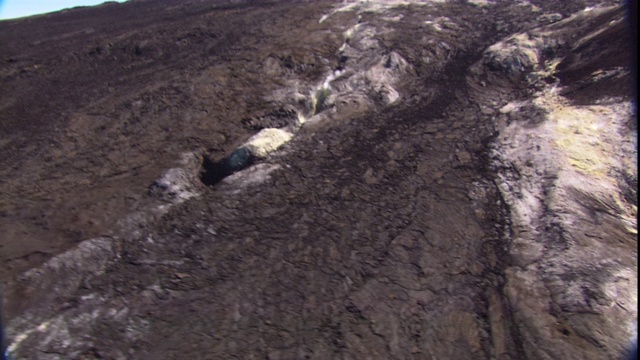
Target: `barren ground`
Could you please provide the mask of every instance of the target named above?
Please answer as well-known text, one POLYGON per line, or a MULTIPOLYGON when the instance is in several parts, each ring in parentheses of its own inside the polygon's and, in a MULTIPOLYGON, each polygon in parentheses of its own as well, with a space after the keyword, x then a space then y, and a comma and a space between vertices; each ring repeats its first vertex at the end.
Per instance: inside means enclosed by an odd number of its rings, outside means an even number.
POLYGON ((618 359, 626 353, 637 322, 637 134, 629 69, 630 41, 624 10, 617 1, 313 1, 193 1, 151 0, 109 4, 0 23, 0 148, 0 251, 5 315, 11 352, 15 358, 60 359, 300 358, 533 359, 618 359), (252 163, 231 175, 231 164, 240 163, 238 148, 250 149, 252 163))

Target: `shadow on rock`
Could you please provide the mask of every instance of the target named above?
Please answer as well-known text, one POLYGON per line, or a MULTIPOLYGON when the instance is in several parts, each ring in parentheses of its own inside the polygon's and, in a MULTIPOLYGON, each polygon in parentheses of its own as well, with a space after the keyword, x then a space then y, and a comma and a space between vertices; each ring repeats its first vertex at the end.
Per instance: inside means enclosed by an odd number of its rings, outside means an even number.
POLYGON ((215 162, 208 157, 204 157, 202 165, 202 172, 200 178, 203 184, 209 186, 213 186, 228 176, 236 172, 247 168, 255 162, 255 158, 247 148, 242 147, 235 150, 227 157, 219 161, 215 162))

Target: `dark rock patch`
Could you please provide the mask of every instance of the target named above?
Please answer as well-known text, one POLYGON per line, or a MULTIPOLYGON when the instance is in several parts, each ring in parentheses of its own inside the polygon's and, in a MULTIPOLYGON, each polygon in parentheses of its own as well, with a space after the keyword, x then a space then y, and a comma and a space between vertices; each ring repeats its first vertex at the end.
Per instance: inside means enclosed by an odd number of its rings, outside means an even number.
POLYGON ((212 161, 209 157, 205 156, 202 163, 202 170, 200 175, 200 179, 202 183, 208 186, 213 186, 228 176, 252 165, 256 160, 248 149, 241 147, 232 152, 228 157, 218 161, 212 161))

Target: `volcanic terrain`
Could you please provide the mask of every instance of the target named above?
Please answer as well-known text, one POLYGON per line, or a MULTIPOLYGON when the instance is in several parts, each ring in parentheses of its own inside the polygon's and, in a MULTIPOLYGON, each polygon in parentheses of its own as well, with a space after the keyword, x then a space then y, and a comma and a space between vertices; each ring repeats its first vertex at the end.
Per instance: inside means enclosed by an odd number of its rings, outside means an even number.
POLYGON ((133 0, 0 22, 0 274, 9 351, 15 359, 619 359, 628 353, 637 325, 637 139, 629 14, 620 0, 456 0, 364 1, 133 0))

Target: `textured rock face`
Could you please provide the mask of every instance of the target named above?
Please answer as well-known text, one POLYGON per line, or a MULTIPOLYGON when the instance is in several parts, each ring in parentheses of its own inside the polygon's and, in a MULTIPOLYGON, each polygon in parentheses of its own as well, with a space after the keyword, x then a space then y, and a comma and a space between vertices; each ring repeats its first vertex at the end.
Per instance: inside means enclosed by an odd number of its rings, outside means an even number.
POLYGON ((2 94, 0 118, 3 173, 1 208, 4 301, 10 350, 16 358, 61 359, 269 358, 568 359, 622 358, 629 349, 637 321, 637 128, 633 111, 624 10, 617 1, 344 1, 184 2, 157 0, 107 5, 0 24, 2 94))
POLYGON ((258 158, 265 158, 272 152, 276 150, 292 138, 292 134, 282 130, 268 128, 270 129, 264 129, 253 136, 242 146, 248 150, 250 154, 258 158))
POLYGON ((636 254, 636 203, 625 195, 625 179, 637 177, 637 136, 632 126, 632 105, 608 91, 598 91, 601 83, 613 80, 600 77, 623 77, 625 61, 621 59, 600 61, 587 53, 598 47, 598 53, 607 54, 617 48, 623 19, 623 8, 599 8, 581 11, 559 22, 531 31, 527 35, 519 34, 488 49, 485 64, 499 62, 499 66, 490 66, 490 71, 502 71, 513 75, 515 64, 522 65, 521 55, 533 60, 518 70, 523 81, 531 83, 539 79, 552 77, 527 99, 510 103, 500 109, 497 121, 502 124, 500 134, 493 146, 493 166, 499 179, 497 185, 510 209, 511 237, 510 255, 513 264, 505 269, 505 292, 522 328, 536 328, 522 333, 521 341, 528 357, 541 359, 565 357, 598 358, 603 355, 591 352, 590 347, 612 342, 614 338, 625 338, 636 321, 637 293, 636 254), (538 343, 555 343, 575 340, 575 346, 539 348, 538 343), (576 69, 572 78, 562 75, 566 70, 554 71, 555 67, 576 69), (587 95, 592 99, 586 101, 571 102, 572 97, 587 95), (570 40, 570 52, 558 51, 570 40), (606 45, 596 38, 609 38, 612 44, 606 45), (599 323, 597 333, 593 330, 594 319, 599 323), (584 89, 576 89, 576 81, 584 85, 584 89), (564 336, 555 336, 559 330, 564 336))

